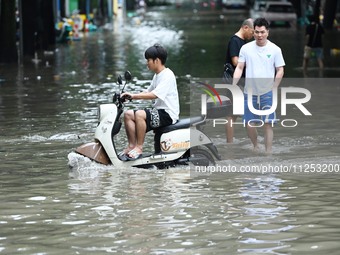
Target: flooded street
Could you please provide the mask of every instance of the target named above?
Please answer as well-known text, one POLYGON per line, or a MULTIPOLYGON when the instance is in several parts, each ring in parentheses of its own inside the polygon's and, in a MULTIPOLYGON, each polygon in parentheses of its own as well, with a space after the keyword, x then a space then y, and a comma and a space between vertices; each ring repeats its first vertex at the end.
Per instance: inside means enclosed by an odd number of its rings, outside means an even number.
MULTIPOLYGON (((92 141, 97 122, 97 105, 109 102, 117 88, 116 77, 127 69, 131 71, 134 80, 126 86, 128 91, 139 91, 147 86, 152 77, 146 66, 143 54, 145 49, 156 42, 164 45, 169 53, 167 65, 176 73, 181 101, 181 116, 189 116, 191 112, 190 81, 205 77, 221 77, 228 38, 248 15, 246 11, 225 11, 200 9, 196 12, 169 7, 149 10, 144 17, 133 17, 127 23, 116 22, 114 31, 100 31, 85 35, 81 40, 68 45, 59 45, 55 51, 39 55, 39 64, 28 61, 20 69, 15 65, 0 65, 0 254, 9 254, 164 254, 339 254, 340 163, 339 102, 340 85, 338 78, 340 56, 330 56, 330 50, 340 45, 338 32, 327 32, 325 46, 325 70, 320 72, 313 61, 306 77, 301 70, 303 47, 303 28, 292 29, 280 28, 271 29, 269 39, 281 46, 286 62, 285 77, 289 78, 285 86, 303 87, 311 91, 312 99, 305 105, 313 116, 305 116, 296 107, 289 108, 287 118, 299 121, 295 128, 275 127, 273 156, 253 153, 244 129, 240 127, 235 128, 235 143, 226 145, 224 126, 215 128, 211 138, 217 146, 222 157, 219 166, 276 166, 289 167, 295 171, 280 173, 207 173, 194 175, 192 170, 185 166, 162 170, 131 168, 118 169, 111 166, 103 166, 75 155, 72 151, 79 145, 92 141), (77 167, 69 169, 70 160, 77 167)), ((125 146, 126 139, 123 134, 115 141, 120 150, 125 146)), ((126 107, 145 106, 138 102, 131 102, 126 107)), ((151 133, 147 138, 147 144, 153 144, 151 133)))

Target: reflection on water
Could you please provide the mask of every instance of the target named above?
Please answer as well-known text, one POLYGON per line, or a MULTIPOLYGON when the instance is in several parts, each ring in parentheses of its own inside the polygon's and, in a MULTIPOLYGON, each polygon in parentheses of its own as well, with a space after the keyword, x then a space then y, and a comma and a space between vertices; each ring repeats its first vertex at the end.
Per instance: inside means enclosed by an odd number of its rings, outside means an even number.
MULTIPOLYGON (((193 176, 191 168, 181 167, 165 170, 129 168, 115 169, 111 166, 102 166, 71 152, 76 146, 92 140, 97 121, 97 104, 109 102, 112 93, 118 88, 114 78, 129 68, 134 78, 128 89, 135 92, 146 87, 152 76, 146 69, 143 54, 146 47, 158 41, 169 48, 169 65, 177 74, 183 115, 188 114, 190 97, 187 85, 189 80, 199 77, 219 77, 224 57, 224 48, 228 35, 236 31, 242 19, 249 15, 242 12, 225 13, 206 11, 188 12, 170 9, 166 11, 152 10, 139 25, 125 26, 120 31, 91 33, 81 41, 59 47, 52 56, 46 56, 39 66, 28 64, 18 69, 14 66, 0 66, 0 200, 0 254, 104 254, 108 253, 157 254, 337 254, 339 249, 339 184, 339 172, 320 174, 310 172, 295 174, 218 173, 193 176), (70 159, 78 166, 71 170, 67 167, 70 159)), ((307 106, 313 114, 312 119, 302 118, 296 110, 290 118, 297 118, 301 127, 293 130, 276 127, 273 156, 252 153, 243 128, 235 129, 236 143, 226 146, 223 126, 213 139, 224 158, 219 164, 236 166, 270 164, 303 164, 316 162, 335 165, 339 163, 338 102, 339 83, 316 80, 303 85, 312 92, 312 101, 307 106)), ((303 73, 299 70, 303 31, 287 31, 271 30, 272 41, 280 43, 285 52, 288 77, 302 77, 303 73)), ((328 66, 323 75, 336 78, 335 60, 326 55, 328 66)), ((115 142, 124 147, 124 136, 115 142)), ((310 75, 318 78, 311 68, 310 75)), ((329 41, 325 47, 333 47, 329 41)))

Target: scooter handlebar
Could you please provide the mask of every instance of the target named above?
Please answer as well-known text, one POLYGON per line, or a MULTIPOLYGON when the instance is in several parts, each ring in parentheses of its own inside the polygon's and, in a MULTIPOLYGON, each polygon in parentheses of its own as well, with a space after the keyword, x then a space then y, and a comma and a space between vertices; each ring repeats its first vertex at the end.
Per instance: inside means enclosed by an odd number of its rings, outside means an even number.
POLYGON ((129 101, 133 100, 131 99, 133 98, 129 95, 125 95, 121 97, 121 101, 124 102, 128 100, 129 101))

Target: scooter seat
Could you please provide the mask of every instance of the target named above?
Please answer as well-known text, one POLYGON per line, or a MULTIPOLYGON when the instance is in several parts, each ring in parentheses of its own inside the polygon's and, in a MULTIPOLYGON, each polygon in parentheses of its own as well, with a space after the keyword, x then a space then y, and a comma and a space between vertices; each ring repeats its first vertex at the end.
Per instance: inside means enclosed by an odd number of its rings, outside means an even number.
POLYGON ((188 128, 192 125, 196 123, 202 122, 204 120, 204 116, 195 116, 197 117, 193 117, 180 119, 174 124, 163 127, 156 129, 155 128, 155 133, 166 133, 174 130, 188 128))

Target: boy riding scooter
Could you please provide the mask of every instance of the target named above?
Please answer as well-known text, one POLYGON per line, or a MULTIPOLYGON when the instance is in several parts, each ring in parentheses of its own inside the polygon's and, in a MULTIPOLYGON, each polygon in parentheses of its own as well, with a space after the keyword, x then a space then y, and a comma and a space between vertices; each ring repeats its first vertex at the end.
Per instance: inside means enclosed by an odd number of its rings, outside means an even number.
POLYGON ((126 92, 122 93, 121 97, 136 100, 155 100, 152 108, 148 108, 141 110, 127 110, 124 114, 124 121, 128 142, 127 148, 118 155, 121 160, 135 160, 142 157, 143 148, 146 132, 176 123, 179 117, 179 100, 176 79, 174 73, 168 68, 165 65, 167 58, 167 51, 160 44, 155 44, 147 49, 144 54, 147 62, 147 68, 155 73, 150 85, 146 91, 137 94, 133 94, 126 92))
MULTIPOLYGON (((207 117, 205 114, 178 119, 179 113, 179 102, 175 76, 172 71, 164 66, 167 54, 164 48, 158 45, 154 45, 145 51, 145 57, 147 60, 149 69, 156 72, 150 86, 146 92, 136 94, 124 93, 125 87, 132 77, 130 72, 126 71, 124 75, 125 83, 122 89, 123 79, 119 74, 117 81, 118 83, 118 90, 113 95, 111 103, 100 104, 98 108, 98 123, 95 130, 94 141, 81 145, 75 149, 75 152, 99 163, 106 165, 112 165, 118 169, 125 167, 137 167, 144 168, 155 167, 162 169, 178 165, 187 165, 192 164, 196 166, 205 166, 214 165, 216 159, 220 161, 220 156, 216 147, 211 140, 200 128, 205 122, 207 117), (118 140, 120 131, 122 126, 122 120, 121 115, 124 113, 125 101, 132 99, 154 99, 155 103, 151 109, 133 111, 128 109, 125 113, 124 120, 126 131, 128 138, 128 145, 121 153, 117 153, 115 142, 118 140), (150 130, 154 130, 154 152, 143 153, 143 145, 146 132, 150 130)), ((74 168, 77 164, 71 158, 69 165, 74 168)))

